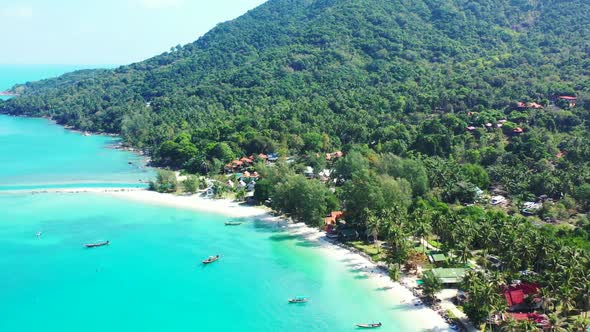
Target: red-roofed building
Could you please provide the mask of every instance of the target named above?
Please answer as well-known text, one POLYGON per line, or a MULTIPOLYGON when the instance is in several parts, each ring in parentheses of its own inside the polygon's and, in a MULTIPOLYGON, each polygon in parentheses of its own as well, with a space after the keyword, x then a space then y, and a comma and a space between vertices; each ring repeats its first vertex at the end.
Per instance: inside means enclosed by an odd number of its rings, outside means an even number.
POLYGON ((518 128, 513 129, 513 134, 522 134, 524 131, 524 129, 520 127, 516 127, 518 128))
POLYGON ((505 319, 503 320, 509 320, 507 319, 511 318, 517 321, 521 321, 526 320, 533 321, 538 324, 542 326, 546 326, 549 322, 547 316, 543 314, 533 313, 506 313, 505 315, 505 319))
POLYGON ((557 96, 556 99, 558 101, 562 101, 566 102, 569 107, 576 107, 577 97, 573 96, 557 96))
POLYGON ((332 232, 338 220, 342 218, 344 214, 342 211, 332 211, 328 217, 324 218, 324 223, 326 227, 326 231, 330 233, 331 232, 332 232))
POLYGON ((536 283, 521 283, 517 285, 512 285, 504 287, 503 294, 506 299, 509 306, 512 306, 520 304, 524 302, 524 298, 530 295, 533 295, 538 293, 540 289, 540 285, 536 283))
POLYGON ((520 290, 505 291, 504 294, 506 300, 509 306, 511 306, 523 303, 525 298, 524 291, 519 289, 520 290))

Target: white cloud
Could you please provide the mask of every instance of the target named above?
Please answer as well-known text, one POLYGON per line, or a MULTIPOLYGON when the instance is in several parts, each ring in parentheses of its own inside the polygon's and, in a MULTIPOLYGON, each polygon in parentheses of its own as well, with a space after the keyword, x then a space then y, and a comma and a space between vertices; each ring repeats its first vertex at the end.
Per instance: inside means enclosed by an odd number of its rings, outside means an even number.
POLYGON ((137 3, 141 6, 148 9, 157 9, 172 8, 179 7, 185 1, 183 0, 138 0, 137 3))
POLYGON ((13 6, 11 7, 0 7, 0 18, 31 18, 33 15, 33 8, 29 6, 13 6))

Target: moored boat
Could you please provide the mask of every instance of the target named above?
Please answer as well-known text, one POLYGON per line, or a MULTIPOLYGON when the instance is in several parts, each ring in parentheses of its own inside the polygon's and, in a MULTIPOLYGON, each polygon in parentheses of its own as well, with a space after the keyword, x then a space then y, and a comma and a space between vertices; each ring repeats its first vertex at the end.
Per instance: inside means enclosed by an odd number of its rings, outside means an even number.
POLYGON ((371 329, 372 328, 378 328, 382 326, 382 324, 380 321, 379 323, 363 324, 357 324, 355 325, 359 328, 371 329))
POLYGON ((242 224, 242 222, 225 222, 225 225, 228 226, 237 226, 242 224))
POLYGON ((98 247, 103 246, 109 245, 110 243, 110 241, 106 240, 108 241, 99 242, 95 243, 85 244, 85 247, 90 248, 98 247))
POLYGON ((293 298, 288 300, 289 303, 304 303, 308 302, 308 298, 304 296, 297 296, 293 298))
POLYGON ((217 256, 211 256, 201 262, 204 264, 208 264, 216 261, 220 258, 220 255, 215 255, 217 256))

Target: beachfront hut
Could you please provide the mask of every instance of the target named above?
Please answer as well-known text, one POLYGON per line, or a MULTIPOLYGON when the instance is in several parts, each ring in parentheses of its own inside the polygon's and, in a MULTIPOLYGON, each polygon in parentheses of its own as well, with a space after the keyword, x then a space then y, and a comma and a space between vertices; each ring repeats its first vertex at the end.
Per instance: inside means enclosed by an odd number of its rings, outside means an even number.
POLYGON ((436 268, 431 270, 432 274, 440 280, 443 285, 455 285, 461 283, 466 273, 470 269, 464 268, 436 268))

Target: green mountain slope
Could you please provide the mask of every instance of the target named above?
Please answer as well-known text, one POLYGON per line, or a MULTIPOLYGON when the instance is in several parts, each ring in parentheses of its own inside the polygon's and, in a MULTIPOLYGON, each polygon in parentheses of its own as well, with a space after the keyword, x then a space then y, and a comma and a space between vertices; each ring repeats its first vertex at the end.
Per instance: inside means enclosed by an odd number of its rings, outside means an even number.
MULTIPOLYGON (((60 123, 87 130, 121 133, 130 144, 155 151, 164 142, 185 132, 200 150, 206 150, 207 142, 227 141, 234 153, 252 152, 253 139, 262 137, 268 144, 294 151, 337 148, 348 143, 383 142, 386 150, 401 154, 412 148, 428 154, 450 155, 452 150, 437 151, 416 147, 417 126, 434 113, 464 113, 475 110, 503 109, 518 100, 544 100, 555 94, 573 94, 583 98, 590 88, 590 60, 587 56, 590 49, 590 3, 586 1, 486 0, 272 0, 239 18, 219 25, 197 41, 145 61, 111 70, 85 70, 13 88, 22 96, 1 104, 0 113, 52 116, 60 123), (314 146, 317 134, 325 134, 322 144, 314 146)), ((187 157, 168 163, 177 168, 187 157)))

